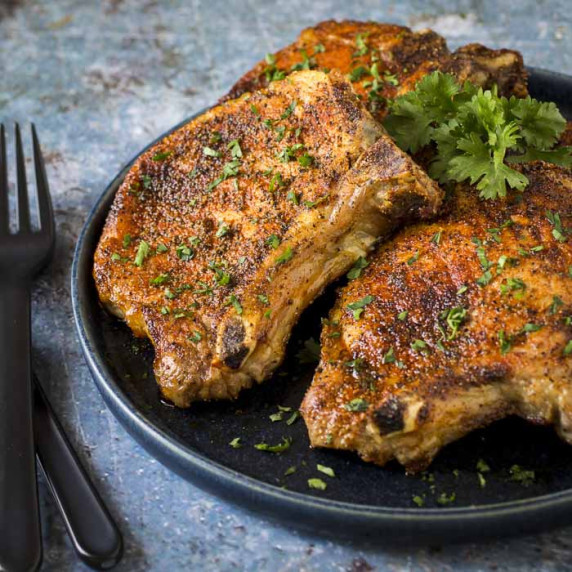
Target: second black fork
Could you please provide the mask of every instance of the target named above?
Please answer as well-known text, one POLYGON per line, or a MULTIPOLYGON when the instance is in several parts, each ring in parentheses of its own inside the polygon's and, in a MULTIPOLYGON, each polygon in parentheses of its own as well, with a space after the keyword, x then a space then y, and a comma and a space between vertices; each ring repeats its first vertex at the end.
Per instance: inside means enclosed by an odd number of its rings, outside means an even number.
POLYGON ((3 124, 0 128, 0 570, 17 571, 38 569, 42 556, 38 504, 32 414, 30 295, 32 281, 51 258, 54 246, 54 221, 46 174, 35 129, 32 125, 37 196, 40 224, 40 230, 32 230, 24 154, 19 126, 15 127, 18 211, 18 231, 11 234, 9 225, 8 174, 5 132, 3 124))

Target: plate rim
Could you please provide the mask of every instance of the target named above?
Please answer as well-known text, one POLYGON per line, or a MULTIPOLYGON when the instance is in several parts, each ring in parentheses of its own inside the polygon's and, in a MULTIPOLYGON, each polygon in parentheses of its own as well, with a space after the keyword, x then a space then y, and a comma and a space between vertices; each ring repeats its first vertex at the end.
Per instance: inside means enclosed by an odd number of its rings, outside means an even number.
MULTIPOLYGON (((435 532, 440 538, 445 530, 450 532, 461 523, 495 521, 495 533, 511 533, 503 530, 504 526, 532 513, 538 516, 537 522, 548 518, 556 525, 572 521, 572 488, 529 498, 474 506, 438 508, 394 507, 368 505, 321 498, 300 492, 287 490, 251 477, 211 459, 168 434, 136 408, 117 382, 103 355, 97 351, 87 323, 86 303, 81 296, 87 296, 86 268, 91 269, 95 229, 100 218, 107 215, 107 207, 128 170, 139 156, 163 138, 204 113, 207 107, 185 119, 152 141, 121 167, 90 210, 77 240, 71 270, 71 295, 74 321, 83 354, 93 378, 108 407, 130 435, 154 457, 184 478, 214 494, 272 517, 289 521, 299 527, 313 529, 317 521, 327 524, 332 518, 344 520, 344 526, 358 530, 382 530, 393 537, 406 531, 417 534, 424 528, 431 537, 435 532), (302 514, 313 523, 309 528, 300 522, 302 514), (437 530, 428 530, 426 525, 435 525, 437 530), (281 509, 286 513, 276 515, 281 509), (394 531, 387 529, 396 525, 394 531)), ((572 76, 540 68, 528 67, 529 73, 547 81, 560 81, 572 84, 572 76)), ((475 537, 475 526, 469 526, 469 531, 461 527, 451 539, 475 537)), ((533 529, 548 528, 545 521, 542 526, 533 529)), ((329 528, 337 528, 330 522, 329 528)))

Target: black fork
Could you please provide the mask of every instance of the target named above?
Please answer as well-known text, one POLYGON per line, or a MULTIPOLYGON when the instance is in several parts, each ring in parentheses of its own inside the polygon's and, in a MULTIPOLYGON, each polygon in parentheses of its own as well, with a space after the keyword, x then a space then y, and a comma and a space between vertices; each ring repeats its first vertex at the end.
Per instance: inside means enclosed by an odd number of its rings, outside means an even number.
POLYGON ((32 125, 32 134, 40 230, 32 230, 22 141, 19 126, 15 127, 17 178, 18 231, 11 234, 9 225, 8 184, 5 131, 3 124, 0 128, 0 570, 16 571, 37 569, 42 557, 39 518, 32 413, 30 294, 32 281, 51 258, 54 246, 54 220, 45 169, 35 128, 32 125))

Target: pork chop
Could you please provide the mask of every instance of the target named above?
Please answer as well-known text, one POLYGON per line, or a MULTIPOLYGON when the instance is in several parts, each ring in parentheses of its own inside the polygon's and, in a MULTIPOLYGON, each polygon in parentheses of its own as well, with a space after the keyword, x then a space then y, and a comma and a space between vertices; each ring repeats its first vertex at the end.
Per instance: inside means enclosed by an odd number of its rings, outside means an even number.
POLYGON ((406 27, 396 25, 371 22, 344 21, 339 22, 331 20, 303 30, 296 42, 258 63, 237 82, 223 100, 235 98, 246 92, 251 92, 266 86, 273 80, 282 78, 293 70, 304 69, 337 70, 348 76, 355 90, 376 118, 381 121, 387 113, 387 101, 413 89, 421 77, 437 70, 454 74, 461 83, 466 80, 483 87, 499 85, 499 94, 523 97, 527 94, 526 84, 527 78, 521 55, 513 50, 492 50, 478 44, 469 44, 452 53, 448 49, 444 38, 431 30, 413 31, 406 27))
POLYGON ((322 334, 321 362, 301 408, 313 446, 355 450, 363 459, 382 465, 394 457, 411 472, 425 468, 443 446, 492 421, 514 414, 537 423, 552 424, 564 439, 572 444, 572 250, 568 230, 572 224, 572 170, 536 162, 522 167, 531 184, 523 193, 494 201, 481 201, 475 188, 459 185, 446 205, 448 214, 431 223, 419 223, 401 231, 372 255, 368 267, 341 291, 322 334))
POLYGON ((386 135, 359 101, 346 79, 336 72, 299 71, 261 91, 215 107, 162 140, 135 162, 117 193, 95 254, 93 275, 102 303, 125 320, 136 336, 149 336, 155 348, 155 374, 164 396, 182 408, 196 400, 235 398, 240 390, 265 379, 282 360, 290 331, 303 309, 330 283, 370 250, 374 241, 407 220, 434 215, 441 202, 441 190, 386 135))

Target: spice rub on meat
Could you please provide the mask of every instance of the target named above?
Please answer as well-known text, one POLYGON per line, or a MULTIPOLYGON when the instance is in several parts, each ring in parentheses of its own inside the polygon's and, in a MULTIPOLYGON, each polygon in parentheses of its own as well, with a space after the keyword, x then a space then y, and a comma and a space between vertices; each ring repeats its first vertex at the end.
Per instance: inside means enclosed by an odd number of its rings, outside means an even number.
POLYGON ((531 183, 523 193, 492 201, 481 201, 475 188, 459 184, 446 205, 446 214, 433 222, 416 224, 403 230, 373 253, 360 276, 343 288, 323 330, 321 362, 301 408, 313 445, 357 451, 363 459, 382 465, 395 458, 412 472, 424 469, 443 446, 473 430, 514 413, 536 423, 553 424, 561 437, 572 444, 572 249, 568 232, 572 225, 572 171, 539 161, 520 167, 531 183))
POLYGON ((100 299, 109 310, 123 318, 137 336, 149 336, 155 348, 155 374, 164 396, 183 408, 197 400, 234 398, 243 389, 266 378, 282 360, 290 331, 303 309, 331 282, 371 249, 375 241, 408 220, 435 215, 442 200, 441 191, 410 158, 396 147, 357 98, 350 83, 337 72, 299 71, 259 91, 215 107, 162 140, 135 162, 117 193, 95 253, 93 274, 100 299))
POLYGON ((335 69, 346 75, 357 93, 377 120, 382 120, 387 112, 386 101, 412 90, 421 78, 436 70, 454 74, 459 82, 470 81, 476 85, 487 88, 497 83, 501 95, 527 96, 527 77, 521 56, 518 52, 505 49, 493 50, 478 44, 468 44, 451 53, 443 37, 431 30, 413 31, 406 27, 385 23, 329 20, 304 30, 294 43, 267 57, 239 79, 223 100, 235 98, 246 92, 251 92, 266 86, 274 80, 281 79, 293 71, 303 69, 330 70, 335 69))

